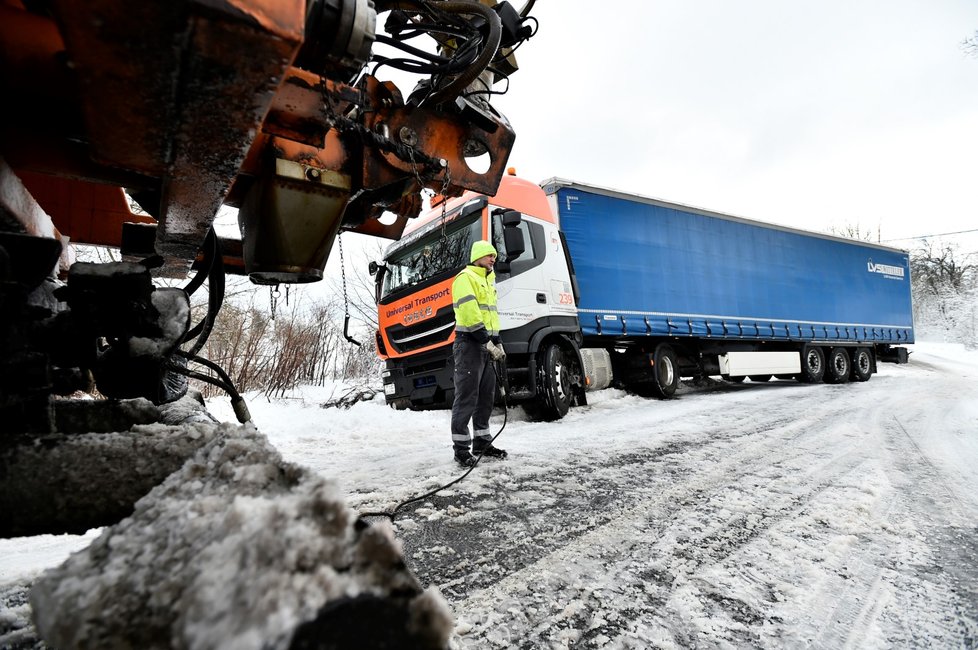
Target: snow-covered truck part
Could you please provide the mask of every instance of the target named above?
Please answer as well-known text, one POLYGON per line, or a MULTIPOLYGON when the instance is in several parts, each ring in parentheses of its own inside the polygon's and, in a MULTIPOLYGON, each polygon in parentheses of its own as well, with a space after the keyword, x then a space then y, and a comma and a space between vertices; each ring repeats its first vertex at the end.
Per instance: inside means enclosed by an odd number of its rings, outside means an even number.
POLYGON ((452 311, 448 287, 471 240, 491 237, 500 253, 496 271, 502 339, 508 354, 509 400, 522 402, 530 413, 547 420, 562 417, 571 405, 586 403, 586 391, 615 383, 638 393, 668 397, 675 393, 680 377, 720 376, 730 381, 783 379, 835 383, 869 380, 879 361, 907 362, 906 344, 914 342, 908 253, 881 245, 775 225, 572 181, 552 179, 538 185, 507 175, 494 198, 467 195, 422 219, 412 232, 389 248, 377 275, 380 324, 377 348, 386 359, 385 394, 393 406, 418 408, 451 404, 452 311))

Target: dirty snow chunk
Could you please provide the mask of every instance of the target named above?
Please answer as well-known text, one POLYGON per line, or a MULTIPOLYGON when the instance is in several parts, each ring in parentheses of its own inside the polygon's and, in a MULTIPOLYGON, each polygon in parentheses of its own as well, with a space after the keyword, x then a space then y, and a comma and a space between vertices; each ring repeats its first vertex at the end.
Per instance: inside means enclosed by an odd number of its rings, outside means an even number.
POLYGON ((0 648, 26 647, 34 640, 34 631, 30 619, 30 608, 27 602, 27 589, 26 580, 16 583, 4 585, 0 588, 0 640, 0 648))
POLYGON ((207 411, 202 397, 199 391, 192 389, 178 400, 161 406, 159 421, 164 424, 175 425, 180 425, 196 423, 217 423, 216 419, 207 411))
POLYGON ((445 648, 452 624, 448 608, 437 593, 422 592, 416 579, 403 566, 402 553, 388 525, 357 530, 354 513, 346 505, 334 484, 285 461, 252 426, 221 425, 216 436, 181 468, 137 503, 134 515, 107 529, 92 545, 41 576, 32 590, 31 601, 36 628, 47 644, 64 649, 83 647, 165 647, 193 649, 214 648, 288 648, 295 638, 359 639, 367 645, 409 639, 411 647, 445 648))
POLYGON ((196 424, 179 427, 151 424, 134 426, 131 431, 110 433, 69 435, 53 434, 45 437, 44 444, 24 444, 16 448, 15 462, 7 461, 2 470, 4 489, 0 490, 0 508, 16 535, 33 535, 52 531, 82 533, 91 528, 118 521, 130 513, 134 503, 180 467, 215 435, 216 425, 196 424))
POLYGON ((159 313, 158 324, 162 334, 156 338, 134 337, 129 341, 129 353, 135 356, 141 356, 162 357, 168 355, 187 330, 190 313, 190 305, 186 295, 182 290, 158 289, 151 294, 152 303, 159 313))

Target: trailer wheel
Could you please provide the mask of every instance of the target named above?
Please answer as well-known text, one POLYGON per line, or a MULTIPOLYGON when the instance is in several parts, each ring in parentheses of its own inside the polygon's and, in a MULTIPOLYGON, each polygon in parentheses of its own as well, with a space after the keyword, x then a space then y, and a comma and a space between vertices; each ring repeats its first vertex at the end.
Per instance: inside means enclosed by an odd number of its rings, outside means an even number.
POLYGON ((863 382, 869 380, 872 374, 872 358, 869 350, 864 347, 854 349, 852 357, 852 368, 850 377, 852 381, 863 382))
POLYGON ((679 382, 679 370, 677 357, 670 345, 661 344, 655 349, 654 358, 652 390, 655 395, 662 398, 671 398, 677 390, 679 382))
POLYGON ((773 375, 750 375, 749 378, 752 382, 756 382, 761 383, 770 381, 773 375))
POLYGON ((825 356, 822 348, 815 346, 807 346, 802 350, 801 368, 801 372, 797 377, 800 382, 805 383, 821 383, 825 374, 825 356))
POLYGON ((573 398, 573 389, 571 379, 571 369, 565 353, 557 344, 551 343, 544 348, 539 356, 538 395, 536 400, 523 405, 528 415, 535 420, 552 421, 561 419, 568 411, 573 398))
POLYGON ((852 366, 848 351, 843 347, 830 348, 826 362, 826 368, 823 380, 827 383, 838 384, 848 382, 852 366))

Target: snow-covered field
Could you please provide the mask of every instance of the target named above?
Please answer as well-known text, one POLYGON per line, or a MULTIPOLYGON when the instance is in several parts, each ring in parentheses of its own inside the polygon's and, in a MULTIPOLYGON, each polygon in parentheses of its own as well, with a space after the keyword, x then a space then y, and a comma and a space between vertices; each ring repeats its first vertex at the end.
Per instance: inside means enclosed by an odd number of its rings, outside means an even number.
MULTIPOLYGON (((437 584, 456 615, 456 648, 517 647, 685 648, 690 647, 816 647, 821 648, 976 647, 978 632, 978 354, 952 345, 918 344, 908 366, 881 365, 881 372, 866 384, 808 386, 786 381, 684 387, 675 401, 644 400, 612 389, 588 396, 592 404, 555 423, 531 423, 515 408, 497 444, 511 452, 507 461, 484 461, 462 484, 400 512, 395 525, 410 566, 425 586, 437 584)), ((249 402, 256 423, 286 457, 336 479, 360 511, 383 510, 460 474, 452 459, 448 412, 394 412, 378 399, 346 410, 318 408, 331 390, 306 390, 301 399, 249 402)), ((0 540, 0 598, 91 541, 91 535, 0 540)), ((0 631, 27 616, 27 606, 6 597, 0 631)), ((216 399, 209 407, 219 418, 234 419, 227 403, 216 399)), ((493 431, 503 424, 501 411, 493 416, 493 431)))

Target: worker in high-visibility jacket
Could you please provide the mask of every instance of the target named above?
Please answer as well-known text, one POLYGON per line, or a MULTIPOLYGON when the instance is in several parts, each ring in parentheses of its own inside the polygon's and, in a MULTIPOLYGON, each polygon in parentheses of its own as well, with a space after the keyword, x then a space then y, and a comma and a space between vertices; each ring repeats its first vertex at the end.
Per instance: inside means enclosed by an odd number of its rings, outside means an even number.
POLYGON ((472 244, 469 263, 456 277, 452 285, 452 296, 456 325, 453 351, 454 369, 454 400, 452 408, 451 429, 455 458, 462 466, 472 466, 477 461, 473 454, 504 459, 507 452, 492 445, 489 421, 494 399, 496 376, 493 361, 506 357, 499 338, 499 322, 493 265, 496 259, 496 249, 487 241, 481 240, 472 244), (470 438, 469 420, 473 425, 474 440, 470 438))

